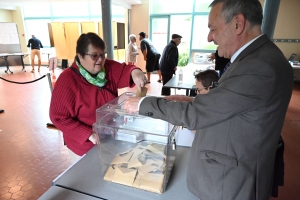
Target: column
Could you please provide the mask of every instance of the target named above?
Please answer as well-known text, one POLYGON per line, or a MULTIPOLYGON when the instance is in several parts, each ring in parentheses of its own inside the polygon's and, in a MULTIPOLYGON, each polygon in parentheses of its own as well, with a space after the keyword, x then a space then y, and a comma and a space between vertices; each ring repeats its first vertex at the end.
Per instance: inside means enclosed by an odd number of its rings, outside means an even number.
POLYGON ((111 0, 101 0, 102 15, 103 33, 103 38, 106 45, 106 48, 107 56, 109 59, 113 59, 113 51, 112 32, 112 27, 111 22, 112 24, 111 9, 111 0))
POLYGON ((267 35, 271 39, 273 39, 273 36, 277 18, 280 4, 280 0, 265 0, 263 13, 262 32, 267 35))

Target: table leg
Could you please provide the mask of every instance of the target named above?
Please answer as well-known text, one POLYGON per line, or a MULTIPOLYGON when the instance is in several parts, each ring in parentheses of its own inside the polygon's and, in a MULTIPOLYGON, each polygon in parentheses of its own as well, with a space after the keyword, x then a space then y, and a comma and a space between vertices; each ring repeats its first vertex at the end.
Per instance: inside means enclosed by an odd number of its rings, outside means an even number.
POLYGON ((186 90, 186 96, 189 96, 189 91, 191 90, 187 89, 186 90))
POLYGON ((6 73, 10 72, 13 73, 9 68, 8 61, 8 56, 4 56, 5 62, 7 69, 5 72, 6 73))
POLYGON ((23 62, 24 55, 21 55, 21 60, 23 69, 22 67, 22 71, 26 72, 25 68, 24 61, 23 62))
POLYGON ((50 63, 49 55, 50 55, 48 52, 47 56, 48 54, 48 67, 49 69, 50 63))

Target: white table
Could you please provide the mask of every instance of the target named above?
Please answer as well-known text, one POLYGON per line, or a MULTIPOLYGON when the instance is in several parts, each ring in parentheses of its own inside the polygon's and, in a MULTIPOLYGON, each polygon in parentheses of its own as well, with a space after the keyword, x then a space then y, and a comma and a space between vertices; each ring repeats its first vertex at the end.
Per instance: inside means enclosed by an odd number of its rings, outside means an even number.
POLYGON ((14 73, 9 69, 9 65, 8 60, 7 60, 9 56, 21 56, 22 67, 22 71, 26 72, 24 63, 23 58, 28 56, 29 55, 31 54, 29 53, 1 53, 0 56, 0 58, 5 60, 5 64, 7 68, 5 71, 5 73, 9 73, 7 72, 14 73))
POLYGON ((214 69, 212 66, 212 64, 197 64, 189 63, 187 66, 183 67, 177 67, 176 75, 171 78, 163 87, 168 88, 174 88, 176 94, 176 89, 185 89, 186 91, 186 96, 190 96, 190 90, 196 90, 195 81, 195 77, 194 73, 196 70, 199 71, 203 71, 209 69, 214 69), (180 69, 184 70, 183 71, 183 82, 179 84, 178 81, 178 74, 180 69))

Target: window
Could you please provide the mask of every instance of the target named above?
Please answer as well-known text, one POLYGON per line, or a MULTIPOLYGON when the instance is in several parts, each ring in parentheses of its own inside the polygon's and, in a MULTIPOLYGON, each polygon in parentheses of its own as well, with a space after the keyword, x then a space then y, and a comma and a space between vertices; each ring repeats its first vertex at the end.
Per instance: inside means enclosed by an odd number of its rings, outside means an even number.
POLYGON ((50 5, 48 4, 44 4, 42 5, 38 5, 32 6, 34 5, 28 6, 23 6, 23 14, 25 18, 32 17, 40 17, 38 18, 45 17, 49 17, 51 16, 50 9, 50 5))
POLYGON ((30 39, 31 37, 31 35, 35 35, 38 39, 40 39, 43 46, 48 46, 50 47, 49 33, 48 28, 48 23, 51 23, 51 20, 36 19, 34 20, 25 20, 25 22, 27 30, 27 38, 30 39))
POLYGON ((182 37, 180 45, 178 47, 179 54, 182 53, 188 52, 190 47, 190 45, 191 39, 190 41, 191 35, 192 19, 192 15, 173 15, 171 16, 170 31, 170 40, 172 35, 173 34, 175 33, 181 35, 182 37))
POLYGON ((208 21, 208 16, 206 15, 197 15, 195 16, 194 17, 194 25, 193 34, 192 49, 212 50, 214 50, 216 49, 216 45, 212 42, 209 43, 207 40, 208 32, 209 34, 208 21))
POLYGON ((77 17, 82 16, 88 17, 89 15, 89 4, 87 3, 76 3, 72 2, 74 3, 56 3, 52 4, 52 14, 54 18, 59 17, 69 17, 73 16, 77 17))
POLYGON ((152 0, 150 4, 150 13, 153 14, 158 14, 177 13, 189 13, 193 12, 193 6, 194 0, 183 0, 185 1, 179 0, 152 0))
POLYGON ((209 5, 211 4, 212 0, 195 0, 195 7, 194 12, 209 12, 210 10, 209 5))

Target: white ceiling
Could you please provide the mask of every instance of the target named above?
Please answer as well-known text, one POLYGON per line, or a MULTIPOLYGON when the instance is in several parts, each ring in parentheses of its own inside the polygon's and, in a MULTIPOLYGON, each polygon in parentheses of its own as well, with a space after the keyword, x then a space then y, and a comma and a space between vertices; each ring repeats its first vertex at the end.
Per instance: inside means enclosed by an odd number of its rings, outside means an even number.
MULTIPOLYGON (((15 10, 16 8, 15 9, 16 6, 33 5, 46 3, 50 4, 49 3, 53 4, 54 3, 63 3, 86 2, 101 2, 101 0, 0 0, 0 9, 15 10)), ((112 0, 112 3, 116 5, 122 6, 128 9, 131 9, 131 5, 136 5, 141 4, 142 0, 112 0)))

